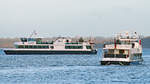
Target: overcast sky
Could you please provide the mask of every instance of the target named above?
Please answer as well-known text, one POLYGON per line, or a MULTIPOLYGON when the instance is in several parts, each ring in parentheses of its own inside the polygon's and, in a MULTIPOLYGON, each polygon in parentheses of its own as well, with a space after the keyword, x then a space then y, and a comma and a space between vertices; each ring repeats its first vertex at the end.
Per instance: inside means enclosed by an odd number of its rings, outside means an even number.
POLYGON ((145 36, 146 36, 150 35, 150 0, 0 0, 0 37, 20 37, 29 36, 29 35, 34 29, 38 32, 40 36, 46 37, 59 36, 59 35, 64 36, 102 36, 109 37, 116 33, 120 31, 125 31, 129 30, 130 31, 136 31, 145 36))

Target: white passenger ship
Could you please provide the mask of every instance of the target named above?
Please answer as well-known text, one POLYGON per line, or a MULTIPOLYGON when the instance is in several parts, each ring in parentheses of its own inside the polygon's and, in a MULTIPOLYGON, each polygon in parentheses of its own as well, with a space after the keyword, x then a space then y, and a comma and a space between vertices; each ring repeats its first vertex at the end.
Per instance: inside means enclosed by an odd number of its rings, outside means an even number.
POLYGON ((5 54, 10 55, 17 55, 34 54, 97 54, 97 50, 93 48, 94 44, 94 43, 90 41, 86 42, 85 41, 81 42, 80 41, 76 42, 72 42, 72 40, 68 38, 63 37, 59 37, 54 41, 50 42, 46 41, 47 42, 42 41, 42 38, 20 38, 21 42, 15 42, 14 44, 15 48, 4 49, 5 54))
POLYGON ((134 62, 138 62, 138 63, 143 61, 142 56, 142 48, 140 36, 135 32, 121 32, 123 33, 119 33, 116 38, 115 37, 113 42, 108 42, 104 44, 103 50, 103 54, 101 60, 101 65, 117 64, 124 65, 129 65, 129 64, 134 62))

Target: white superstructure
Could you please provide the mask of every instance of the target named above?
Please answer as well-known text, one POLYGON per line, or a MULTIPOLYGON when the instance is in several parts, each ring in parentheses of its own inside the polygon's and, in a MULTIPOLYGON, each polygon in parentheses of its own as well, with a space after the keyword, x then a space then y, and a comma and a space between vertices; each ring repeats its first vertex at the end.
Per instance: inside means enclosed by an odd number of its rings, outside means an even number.
POLYGON ((114 41, 110 42, 104 44, 103 51, 102 60, 101 58, 101 63, 102 65, 115 64, 128 65, 132 62, 141 62, 143 61, 142 56, 142 48, 140 36, 135 32, 124 32, 117 34, 117 35, 114 39, 114 41))
POLYGON ((68 38, 63 37, 59 37, 54 41, 50 42, 46 41, 48 42, 43 42, 41 38, 21 38, 21 42, 15 42, 14 44, 17 50, 18 48, 19 50, 22 49, 41 49, 56 50, 83 50, 90 51, 93 47, 92 48, 93 44, 92 45, 89 41, 87 42, 78 42, 80 41, 76 42, 72 42, 72 40, 68 38))
POLYGON ((42 41, 42 39, 40 38, 20 38, 21 42, 15 42, 14 44, 15 48, 8 49, 4 49, 4 52, 7 54, 96 54, 97 52, 97 50, 93 48, 94 43, 90 41, 84 41, 83 39, 77 40, 79 41, 74 42, 69 38, 62 37, 58 37, 55 41, 50 41, 52 42, 46 41, 42 41))

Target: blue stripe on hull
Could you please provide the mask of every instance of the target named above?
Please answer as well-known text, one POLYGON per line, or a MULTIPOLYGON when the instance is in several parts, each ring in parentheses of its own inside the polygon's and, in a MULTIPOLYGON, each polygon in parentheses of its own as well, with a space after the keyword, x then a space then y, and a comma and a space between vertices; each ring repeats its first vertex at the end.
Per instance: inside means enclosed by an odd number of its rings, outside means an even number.
POLYGON ((97 54, 97 51, 96 50, 90 51, 22 51, 18 50, 20 51, 14 50, 16 51, 12 50, 4 50, 5 54, 8 55, 28 55, 41 54, 49 55, 50 54, 97 54))

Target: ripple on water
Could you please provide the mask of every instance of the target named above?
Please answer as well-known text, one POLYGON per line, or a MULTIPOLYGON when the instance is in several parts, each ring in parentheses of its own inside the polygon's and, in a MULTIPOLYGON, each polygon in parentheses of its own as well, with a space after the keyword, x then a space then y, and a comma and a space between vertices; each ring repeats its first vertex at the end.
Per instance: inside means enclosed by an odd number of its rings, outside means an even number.
POLYGON ((133 84, 138 83, 149 83, 150 81, 150 71, 149 73, 150 67, 150 53, 150 49, 144 49, 143 51, 143 55, 144 61, 142 64, 138 65, 122 66, 118 65, 100 66, 99 62, 100 60, 100 51, 98 55, 48 55, 8 55, 10 56, 5 55, 1 55, 0 58, 0 83, 4 83, 5 84, 9 83, 12 84, 12 83, 19 84, 28 84, 34 83, 32 84, 39 83, 37 84, 41 83, 62 84, 97 84, 102 83, 100 84, 111 83, 118 84, 122 83, 126 84, 129 83, 133 84))

